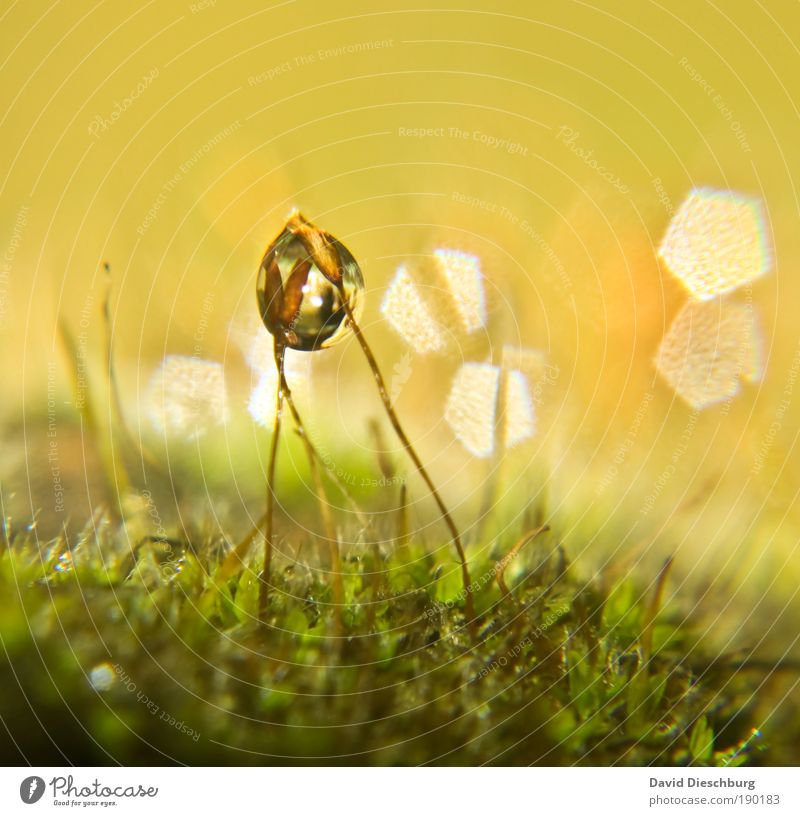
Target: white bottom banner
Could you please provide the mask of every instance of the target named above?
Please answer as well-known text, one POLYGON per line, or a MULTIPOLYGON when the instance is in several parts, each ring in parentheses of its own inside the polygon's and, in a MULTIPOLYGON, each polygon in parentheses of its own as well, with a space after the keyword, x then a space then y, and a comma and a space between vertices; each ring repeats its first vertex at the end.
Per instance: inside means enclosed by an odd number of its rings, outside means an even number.
POLYGON ((800 813, 797 791, 800 773, 796 768, 705 769, 503 768, 107 768, 0 768, 0 814, 35 813, 37 809, 113 808, 117 811, 157 814, 224 812, 230 816, 240 807, 243 813, 321 813, 327 816, 415 816, 440 812, 540 814, 630 814, 682 812, 701 813, 800 813))

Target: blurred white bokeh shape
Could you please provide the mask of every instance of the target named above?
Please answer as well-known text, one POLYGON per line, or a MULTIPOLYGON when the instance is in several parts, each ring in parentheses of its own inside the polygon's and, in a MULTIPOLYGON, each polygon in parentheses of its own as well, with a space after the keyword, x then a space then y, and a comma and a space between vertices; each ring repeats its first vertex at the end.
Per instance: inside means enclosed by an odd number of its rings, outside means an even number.
POLYGON ((536 426, 533 404, 527 378, 523 373, 517 370, 512 370, 507 373, 505 381, 504 405, 505 409, 504 424, 504 446, 509 449, 521 443, 535 434, 536 426))
POLYGON ((764 209, 760 199, 739 194, 732 191, 699 188, 692 191, 680 206, 670 222, 659 249, 659 254, 672 274, 685 286, 691 297, 697 300, 707 300, 731 291, 764 275, 771 267, 771 254, 767 240, 764 209))
POLYGON ((397 270, 395 275, 384 296, 380 310, 389 324, 412 349, 420 354, 439 353, 445 350, 445 334, 435 319, 418 286, 405 267, 401 266, 397 270))
POLYGON ((450 390, 445 409, 445 419, 465 449, 473 455, 480 458, 488 458, 494 451, 495 424, 497 397, 501 371, 499 367, 486 363, 469 362, 462 365, 457 372, 450 390))
POLYGON ((444 282, 459 316, 462 330, 469 334, 486 326, 486 307, 482 272, 479 260, 476 256, 456 250, 440 248, 433 251, 440 277, 444 282))
POLYGON ((155 430, 166 435, 192 439, 202 435, 211 427, 224 424, 228 419, 228 400, 222 363, 190 356, 168 355, 152 375, 148 387, 146 397, 147 412, 155 430))
MULTIPOLYGON (((445 419, 456 437, 467 451, 478 458, 487 458, 495 454, 498 429, 501 433, 502 443, 507 450, 534 436, 536 429, 535 415, 529 377, 521 371, 487 363, 467 362, 458 369, 451 386, 445 409, 445 419)), ((530 355, 539 356, 534 350, 529 350, 530 355)))
MULTIPOLYGON (((262 322, 254 315, 231 325, 231 336, 241 353, 253 376, 247 409, 254 421, 266 428, 272 429, 275 414, 278 375, 274 357, 274 338, 264 327, 262 322)), ((312 354, 304 352, 294 352, 290 350, 285 357, 284 368, 287 381, 294 397, 299 402, 305 402, 310 395, 312 354)))
POLYGON ((753 382, 761 378, 762 370, 760 331, 752 308, 749 304, 734 302, 724 297, 708 301, 688 301, 677 315, 662 341, 655 361, 658 372, 683 400, 694 409, 701 410, 738 394, 741 380, 753 382))

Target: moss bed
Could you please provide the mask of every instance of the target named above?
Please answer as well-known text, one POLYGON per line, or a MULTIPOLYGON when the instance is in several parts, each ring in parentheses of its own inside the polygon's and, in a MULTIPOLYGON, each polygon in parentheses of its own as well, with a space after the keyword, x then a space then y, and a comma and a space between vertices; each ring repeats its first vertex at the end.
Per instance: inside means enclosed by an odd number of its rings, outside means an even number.
POLYGON ((8 532, 0 548, 0 667, 3 759, 7 764, 366 764, 723 765, 792 763, 795 759, 786 722, 776 734, 763 722, 764 674, 715 652, 696 609, 688 620, 679 600, 661 609, 658 589, 668 574, 619 581, 601 574, 585 581, 560 547, 556 530, 544 533, 525 546, 498 582, 499 564, 515 542, 495 542, 485 563, 470 563, 478 624, 471 633, 464 619, 464 594, 457 565, 411 539, 390 548, 363 544, 343 552, 345 606, 336 616, 326 571, 276 558, 267 625, 258 624, 258 558, 228 581, 216 575, 232 543, 225 535, 200 531, 178 537, 131 536, 131 527, 99 511, 80 535, 37 544, 35 531, 8 532))

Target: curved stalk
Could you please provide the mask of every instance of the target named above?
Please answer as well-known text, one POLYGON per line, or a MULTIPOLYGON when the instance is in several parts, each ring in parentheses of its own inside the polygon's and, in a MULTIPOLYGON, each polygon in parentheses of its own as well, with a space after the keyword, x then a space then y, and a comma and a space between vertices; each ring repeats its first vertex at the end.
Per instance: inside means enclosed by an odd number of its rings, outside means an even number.
POLYGON ((476 631, 476 623, 472 593, 472 586, 466 556, 457 527, 432 480, 404 430, 393 407, 382 375, 370 347, 355 318, 342 284, 338 285, 349 324, 364 354, 375 379, 380 397, 394 430, 405 450, 428 487, 438 507, 450 533, 460 561, 465 602, 465 612, 470 632, 474 635, 476 631))

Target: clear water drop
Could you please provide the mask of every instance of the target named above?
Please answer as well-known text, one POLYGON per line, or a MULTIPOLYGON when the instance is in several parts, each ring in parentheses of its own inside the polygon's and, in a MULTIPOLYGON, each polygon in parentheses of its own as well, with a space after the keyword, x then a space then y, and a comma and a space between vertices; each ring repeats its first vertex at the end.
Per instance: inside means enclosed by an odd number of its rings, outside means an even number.
POLYGON ((364 283, 360 268, 348 249, 331 235, 310 223, 298 213, 294 213, 280 234, 268 248, 261 263, 257 283, 257 296, 260 313, 266 327, 283 346, 300 351, 311 351, 331 347, 351 331, 347 324, 344 297, 348 301, 355 318, 359 318, 363 309, 364 283))

